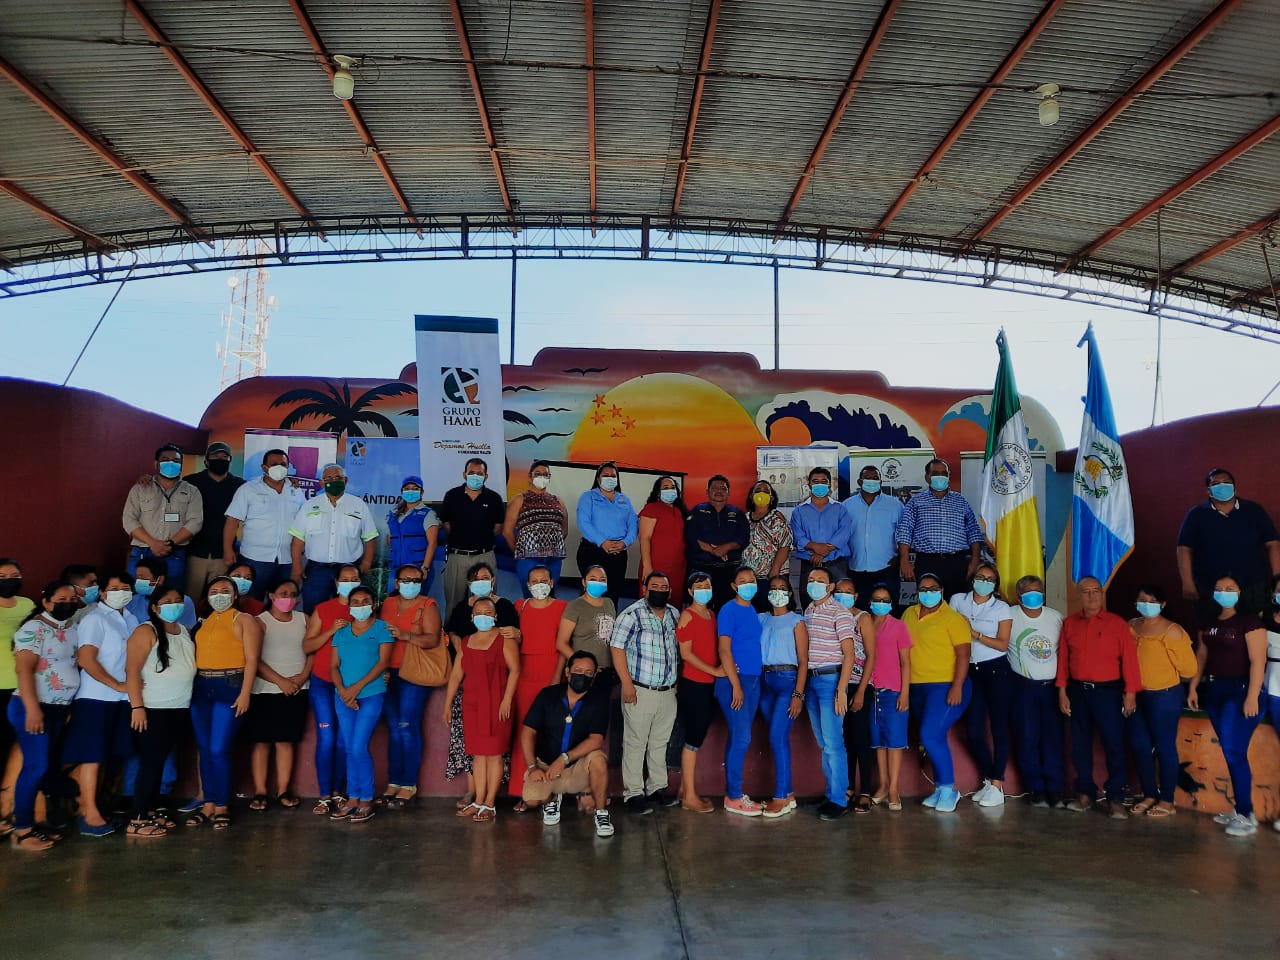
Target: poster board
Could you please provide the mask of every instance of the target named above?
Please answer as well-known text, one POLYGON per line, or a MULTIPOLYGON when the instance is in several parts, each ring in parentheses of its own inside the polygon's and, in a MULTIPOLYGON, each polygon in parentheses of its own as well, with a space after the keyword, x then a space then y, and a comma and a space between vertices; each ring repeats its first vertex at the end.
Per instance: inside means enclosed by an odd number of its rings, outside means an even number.
POLYGON ((418 439, 412 438, 398 438, 348 438, 345 444, 344 466, 348 477, 348 492, 361 497, 369 506, 380 533, 378 555, 382 560, 387 556, 388 514, 398 501, 404 477, 418 474, 420 468, 418 439))
POLYGON ((325 464, 338 462, 338 434, 329 432, 284 430, 267 428, 246 428, 244 435, 243 474, 245 480, 250 481, 262 476, 262 460, 266 450, 283 449, 289 457, 290 476, 296 478, 298 487, 311 499, 321 491, 320 475, 325 464))
POLYGON ((936 457, 933 448, 884 450, 856 450, 845 459, 850 495, 855 495, 858 473, 867 466, 875 467, 879 471, 882 484, 882 493, 896 497, 904 503, 925 487, 924 473, 925 465, 936 457))
POLYGON ((838 474, 840 448, 833 445, 809 445, 805 446, 760 446, 756 447, 757 480, 766 480, 773 486, 778 496, 778 507, 789 520, 792 510, 809 496, 807 478, 810 471, 817 466, 829 471, 834 481, 838 474))

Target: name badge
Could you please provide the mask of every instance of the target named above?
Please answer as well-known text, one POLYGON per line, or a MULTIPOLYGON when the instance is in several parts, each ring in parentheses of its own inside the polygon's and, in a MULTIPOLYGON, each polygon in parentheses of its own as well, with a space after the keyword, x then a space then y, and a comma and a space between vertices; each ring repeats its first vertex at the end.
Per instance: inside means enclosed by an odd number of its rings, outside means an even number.
POLYGON ((180 514, 176 513, 165 513, 164 516, 164 522, 180 522, 180 514))

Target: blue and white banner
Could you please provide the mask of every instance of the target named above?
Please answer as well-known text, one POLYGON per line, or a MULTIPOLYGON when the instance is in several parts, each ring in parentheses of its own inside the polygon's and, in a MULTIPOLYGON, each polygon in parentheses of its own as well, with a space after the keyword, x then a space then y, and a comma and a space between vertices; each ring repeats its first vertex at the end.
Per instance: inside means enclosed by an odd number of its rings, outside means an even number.
POLYGON ((1088 382, 1081 436, 1076 460, 1072 506, 1072 578, 1075 583, 1085 576, 1095 577, 1105 585, 1109 584, 1117 569, 1132 552, 1135 540, 1133 508, 1127 470, 1107 384, 1091 324, 1077 347, 1088 344, 1088 382))
POLYGON ((424 486, 424 500, 439 501, 447 490, 462 483, 466 461, 475 456, 487 461, 489 472, 488 486, 506 499, 505 441, 498 323, 496 319, 416 315, 415 320, 417 359, 420 462, 424 486))
POLYGON ((415 438, 347 438, 344 464, 348 479, 347 492, 362 498, 368 504, 379 529, 379 554, 385 553, 388 531, 387 515, 398 502, 404 478, 418 474, 420 470, 419 443, 415 438))

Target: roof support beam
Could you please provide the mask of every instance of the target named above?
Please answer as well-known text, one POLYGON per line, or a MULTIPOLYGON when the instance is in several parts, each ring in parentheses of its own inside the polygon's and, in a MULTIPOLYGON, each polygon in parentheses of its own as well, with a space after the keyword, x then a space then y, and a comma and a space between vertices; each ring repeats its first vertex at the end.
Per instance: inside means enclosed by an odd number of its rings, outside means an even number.
POLYGON ((137 0, 124 0, 124 6, 150 39, 156 42, 161 50, 230 135, 235 139, 297 213, 314 223, 314 217, 272 166, 255 144, 231 116, 166 35, 137 0))
POLYGON ((594 51, 594 7, 593 0, 584 0, 584 16, 586 59, 587 93, 587 122, 589 165, 589 209, 594 222, 597 207, 597 166, 596 143, 596 110, 595 85, 596 81, 594 51))
POLYGON ((699 58, 697 75, 695 80, 677 174, 671 212, 673 220, 678 216, 681 202, 705 85, 706 74, 710 67, 711 54, 722 0, 711 0, 699 58))
POLYGON ((986 86, 977 94, 956 122, 921 166, 906 187, 882 217, 871 235, 875 236, 883 232, 901 211, 919 186, 923 183, 972 122, 980 111, 995 94, 998 85, 1002 84, 1066 2, 1066 0, 1048 0, 1014 47, 991 75, 986 86))
POLYGON ((1194 269, 1273 227, 1280 226, 1280 209, 1272 212, 1172 268, 1168 273, 1172 275, 1184 274, 1194 269))
POLYGON ((779 221, 779 231, 790 221, 835 133, 838 126, 861 82, 885 34, 901 0, 886 0, 867 40, 855 63, 842 92, 813 150, 798 182, 779 221))
POLYGON ((476 103, 487 146, 504 206, 508 214, 512 216, 512 229, 516 231, 513 206, 491 121, 468 33, 459 0, 448 0, 453 21, 472 90, 476 103))
POLYGON ((1080 261, 1087 258, 1154 213, 1272 136, 1280 131, 1280 115, 1277 115, 1227 149, 1091 242, 1071 255, 1064 265, 1060 268, 1061 272, 1069 271, 1080 261))
MULTIPOLYGON (((418 227, 419 221, 416 215, 354 100, 342 100, 342 104, 365 148, 379 170, 404 214, 418 227)), ((331 83, 335 72, 333 62, 309 14, 300 0, 289 0, 290 6, 320 65, 331 83)), ((420 226, 416 235, 423 236, 420 226)))
POLYGON ((62 216, 45 204, 12 182, 0 179, 0 190, 12 197, 55 225, 82 240, 93 249, 101 250, 110 246, 105 240, 62 216))
POLYGON ((1151 88, 1234 11, 1245 0, 1222 0, 1200 22, 1124 93, 1120 96, 1061 152, 1043 168, 969 238, 970 242, 983 239, 1090 143, 1142 94, 1151 88))
POLYGON ((204 235, 190 220, 187 214, 173 202, 161 194, 158 189, 98 137, 93 134, 5 59, 0 58, 0 73, 94 153, 113 168, 184 228, 195 239, 204 239, 204 235))

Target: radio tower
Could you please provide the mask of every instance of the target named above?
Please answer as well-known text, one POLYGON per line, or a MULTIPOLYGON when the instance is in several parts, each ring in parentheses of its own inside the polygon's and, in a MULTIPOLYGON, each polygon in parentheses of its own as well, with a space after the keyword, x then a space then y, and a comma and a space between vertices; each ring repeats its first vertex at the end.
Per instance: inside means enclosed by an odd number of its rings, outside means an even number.
POLYGON ((217 355, 222 360, 221 389, 249 377, 264 375, 267 364, 266 344, 271 316, 277 305, 276 296, 266 294, 266 283, 269 277, 263 256, 270 249, 263 240, 242 240, 237 242, 237 254, 241 257, 253 256, 253 265, 229 276, 227 282, 231 292, 229 308, 220 317, 225 339, 217 347, 217 355))

